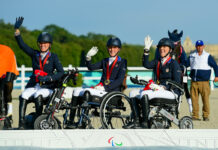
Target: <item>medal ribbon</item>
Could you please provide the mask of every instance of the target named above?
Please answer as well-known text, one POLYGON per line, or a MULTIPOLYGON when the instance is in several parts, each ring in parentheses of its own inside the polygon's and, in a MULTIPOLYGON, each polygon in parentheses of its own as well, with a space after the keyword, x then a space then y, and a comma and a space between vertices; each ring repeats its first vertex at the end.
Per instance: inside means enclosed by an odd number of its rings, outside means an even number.
POLYGON ((41 70, 43 71, 44 67, 45 64, 48 59, 48 58, 50 54, 50 52, 48 52, 43 62, 43 63, 42 65, 41 59, 41 55, 39 55, 39 59, 40 69, 41 70))
POLYGON ((107 67, 107 71, 106 74, 107 72, 106 80, 109 80, 113 69, 118 59, 118 56, 116 56, 116 58, 113 63, 110 70, 109 69, 109 58, 108 61, 107 67))
MULTIPOLYGON (((157 70, 157 80, 159 80, 160 74, 160 61, 158 61, 157 70)), ((163 64, 162 66, 163 66, 172 59, 171 58, 170 56, 163 64)))

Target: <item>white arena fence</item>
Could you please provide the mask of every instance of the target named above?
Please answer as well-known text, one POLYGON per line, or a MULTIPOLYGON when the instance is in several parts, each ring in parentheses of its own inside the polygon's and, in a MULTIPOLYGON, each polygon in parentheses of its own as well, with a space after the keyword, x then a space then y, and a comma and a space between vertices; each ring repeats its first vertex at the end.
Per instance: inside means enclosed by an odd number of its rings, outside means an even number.
MULTIPOLYGON (((27 72, 32 72, 32 68, 30 67, 25 67, 25 65, 21 65, 21 67, 18 67, 18 69, 20 73, 19 77, 14 81, 14 87, 19 87, 18 89, 24 90, 28 80, 29 80, 29 77, 26 76, 27 72)), ((128 74, 135 72, 146 72, 151 73, 152 71, 153 70, 146 69, 143 67, 128 67, 128 74)), ((91 76, 83 76, 83 81, 88 80, 100 80, 100 77, 91 76)), ((210 80, 211 90, 215 89, 214 88, 213 80, 214 78, 214 72, 212 68, 212 70, 211 78, 210 80)), ((149 76, 139 76, 140 79, 143 79, 148 80, 152 78, 151 75, 147 75, 149 76)), ((71 64, 66 67, 64 67, 64 71, 67 71, 74 68, 71 64)), ((87 67, 77 67, 79 71, 88 71, 87 67)), ((127 80, 129 80, 130 76, 129 77, 128 75, 127 80)), ((188 80, 190 80, 190 77, 188 77, 188 80)), ((190 69, 191 68, 188 68, 188 72, 190 69)), ((100 69, 99 71, 101 71, 100 69)))

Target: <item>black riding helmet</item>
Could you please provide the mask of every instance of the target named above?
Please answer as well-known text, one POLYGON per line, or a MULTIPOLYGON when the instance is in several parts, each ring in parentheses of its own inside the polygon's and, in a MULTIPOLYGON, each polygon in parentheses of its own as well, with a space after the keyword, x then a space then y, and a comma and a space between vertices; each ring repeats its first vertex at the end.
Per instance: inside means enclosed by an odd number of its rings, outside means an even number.
POLYGON ((166 57, 167 56, 171 53, 174 48, 174 44, 173 41, 168 38, 162 38, 159 42, 157 46, 158 50, 161 46, 166 46, 170 47, 170 49, 168 53, 163 57, 162 58, 166 57))
POLYGON ((37 42, 40 43, 51 43, 52 45, 53 39, 52 41, 52 36, 47 32, 42 32, 38 37, 38 38, 37 42))
POLYGON ((159 42, 157 46, 158 50, 161 46, 168 46, 172 49, 174 49, 174 45, 173 41, 168 38, 162 38, 159 42))
POLYGON ((107 47, 114 46, 116 46, 120 48, 122 47, 121 40, 117 37, 112 37, 108 40, 107 45, 107 47))

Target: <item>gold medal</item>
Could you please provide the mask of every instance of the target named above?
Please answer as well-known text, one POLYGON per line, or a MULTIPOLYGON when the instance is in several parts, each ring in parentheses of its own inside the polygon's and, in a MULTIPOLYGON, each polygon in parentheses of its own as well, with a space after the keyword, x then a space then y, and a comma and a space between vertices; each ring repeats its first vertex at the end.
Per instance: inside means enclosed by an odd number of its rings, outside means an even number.
POLYGON ((106 80, 104 81, 105 85, 109 85, 110 84, 110 80, 106 80))

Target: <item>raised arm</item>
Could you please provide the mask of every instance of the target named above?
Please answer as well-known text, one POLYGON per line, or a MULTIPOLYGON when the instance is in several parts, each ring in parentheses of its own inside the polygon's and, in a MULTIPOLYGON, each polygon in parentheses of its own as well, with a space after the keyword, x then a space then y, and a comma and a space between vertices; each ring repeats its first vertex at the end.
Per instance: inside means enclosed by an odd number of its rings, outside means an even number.
POLYGON ((89 70, 91 71, 99 69, 102 69, 103 67, 103 61, 93 64, 91 62, 91 57, 97 54, 98 50, 98 48, 96 47, 92 47, 88 52, 86 56, 86 64, 89 70))
POLYGON ((15 19, 17 20, 16 21, 14 26, 15 30, 15 38, 19 46, 27 55, 32 56, 34 55, 34 50, 31 48, 26 44, 24 42, 20 34, 20 30, 19 29, 22 24, 22 23, 24 19, 23 17, 19 17, 15 19))

